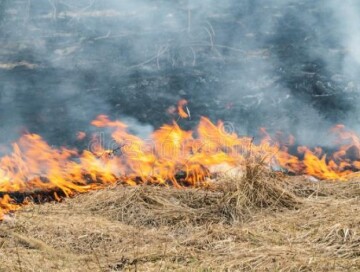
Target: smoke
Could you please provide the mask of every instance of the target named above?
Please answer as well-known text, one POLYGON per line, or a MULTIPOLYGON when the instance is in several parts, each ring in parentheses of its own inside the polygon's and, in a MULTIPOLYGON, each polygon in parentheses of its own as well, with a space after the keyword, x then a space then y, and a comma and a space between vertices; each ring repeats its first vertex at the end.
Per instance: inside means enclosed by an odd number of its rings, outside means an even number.
POLYGON ((3 0, 0 4, 0 38, 2 46, 0 50, 0 142, 4 143, 14 139, 26 129, 42 135, 53 144, 76 144, 76 132, 88 130, 90 121, 100 114, 106 114, 113 118, 124 117, 139 135, 148 135, 151 129, 171 120, 166 109, 182 98, 188 99, 193 119, 181 123, 184 128, 191 128, 196 124, 200 114, 233 123, 239 134, 256 135, 259 127, 266 127, 270 132, 281 131, 294 134, 300 144, 317 145, 328 145, 332 142, 328 135, 329 128, 336 123, 343 123, 354 129, 359 129, 358 120, 359 85, 357 76, 360 70, 359 30, 360 6, 356 1, 299 1, 285 0, 267 1, 253 0, 153 1, 89 0, 21 0, 17 1, 3 0))

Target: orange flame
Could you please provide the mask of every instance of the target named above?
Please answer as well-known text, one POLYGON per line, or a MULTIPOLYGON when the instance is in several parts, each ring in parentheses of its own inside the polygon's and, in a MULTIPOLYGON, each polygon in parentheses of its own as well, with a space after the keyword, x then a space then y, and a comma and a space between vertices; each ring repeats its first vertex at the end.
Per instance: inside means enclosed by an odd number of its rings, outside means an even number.
MULTIPOLYGON (((72 149, 51 147, 39 135, 26 134, 12 145, 12 153, 0 158, 0 220, 7 213, 15 211, 28 202, 39 193, 44 193, 53 200, 59 200, 63 197, 81 193, 119 183, 134 185, 141 183, 148 183, 161 185, 186 186, 207 186, 214 171, 222 171, 235 168, 241 170, 248 157, 253 156, 264 158, 269 167, 276 165, 283 169, 294 173, 311 175, 320 179, 345 180, 360 169, 360 140, 356 134, 339 125, 331 130, 337 137, 338 151, 326 155, 321 148, 297 147, 297 155, 290 154, 288 146, 294 145, 295 139, 291 136, 286 146, 271 139, 270 135, 263 129, 264 136, 261 142, 255 143, 251 137, 240 137, 234 132, 227 132, 223 122, 214 125, 207 117, 202 117, 196 130, 192 131, 185 131, 175 121, 170 125, 164 125, 153 133, 148 141, 128 132, 126 123, 110 120, 106 115, 99 115, 91 124, 99 129, 105 129, 111 132, 111 141, 104 143, 98 141, 89 145, 89 149, 81 152, 72 149), (22 194, 30 197, 18 199, 16 194, 22 194)), ((186 116, 183 107, 187 103, 179 101, 179 116, 186 116)))
POLYGON ((186 119, 184 118, 189 118, 189 112, 187 107, 185 106, 188 104, 187 100, 183 99, 178 102, 178 113, 180 117, 186 119), (184 107, 186 107, 186 111, 188 112, 185 112, 184 107))
POLYGON ((77 140, 79 140, 80 141, 85 139, 86 137, 86 133, 81 131, 77 133, 77 138, 76 136, 77 140))

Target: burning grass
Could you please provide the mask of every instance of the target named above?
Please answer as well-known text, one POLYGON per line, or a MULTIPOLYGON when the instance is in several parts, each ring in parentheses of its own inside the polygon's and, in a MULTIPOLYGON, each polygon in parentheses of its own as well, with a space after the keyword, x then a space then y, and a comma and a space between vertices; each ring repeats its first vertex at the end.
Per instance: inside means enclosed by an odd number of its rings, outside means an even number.
POLYGON ((74 150, 52 148, 37 135, 25 135, 14 147, 14 153, 2 159, 0 174, 2 178, 0 198, 0 208, 4 210, 4 220, 0 226, 0 256, 7 258, 0 265, 0 271, 59 271, 186 270, 242 270, 329 271, 360 268, 358 245, 357 226, 360 219, 356 217, 359 187, 355 188, 352 183, 321 183, 315 179, 305 181, 299 177, 290 178, 283 173, 271 170, 273 162, 301 172, 307 167, 318 176, 331 179, 345 175, 348 179, 353 170, 346 170, 350 164, 356 165, 357 161, 340 161, 346 157, 346 151, 354 146, 353 142, 334 155, 334 160, 329 160, 305 149, 303 162, 265 138, 261 143, 255 144, 251 138, 240 138, 235 134, 224 133, 223 123, 215 125, 205 118, 200 121, 197 139, 192 132, 184 131, 177 124, 167 125, 153 133, 155 149, 148 150, 143 140, 127 132, 125 125, 117 121, 111 121, 105 116, 99 116, 92 124, 113 129, 112 136, 118 146, 125 147, 119 157, 113 149, 105 150, 100 146, 96 153, 85 151, 81 154, 74 150), (223 170, 214 175, 214 166, 226 165, 227 175, 223 170), (34 204, 57 200, 63 203, 34 204), (125 144, 126 140, 136 144, 131 148, 125 144))
MULTIPOLYGON (((88 150, 80 151, 63 147, 56 148, 48 144, 41 136, 33 134, 25 134, 13 146, 12 153, 0 158, 0 220, 6 214, 17 210, 29 201, 42 202, 49 200, 57 200, 82 193, 117 185, 119 183, 131 185, 147 184, 164 186, 205 188, 209 186, 214 175, 232 169, 245 170, 246 179, 254 182, 240 183, 235 179, 226 184, 234 191, 243 193, 228 196, 232 202, 244 204, 248 200, 262 207, 268 206, 280 201, 283 206, 292 198, 276 186, 269 190, 268 183, 275 178, 268 174, 266 183, 259 182, 259 173, 273 167, 299 175, 305 173, 325 180, 347 180, 351 174, 355 176, 360 166, 360 160, 356 151, 360 149, 359 139, 353 132, 345 130, 344 126, 337 126, 333 131, 339 134, 339 149, 328 156, 319 147, 312 150, 306 147, 298 147, 296 156, 288 153, 288 146, 294 145, 294 139, 290 137, 288 145, 273 139, 263 129, 264 138, 256 143, 252 137, 239 136, 233 131, 227 131, 225 124, 221 122, 215 125, 207 118, 201 117, 196 131, 184 131, 175 120, 171 125, 167 124, 152 133, 149 142, 130 133, 125 123, 111 120, 106 115, 99 115, 92 123, 97 129, 109 131, 109 144, 104 147, 104 140, 92 134, 88 150), (247 192, 261 191, 256 195, 247 192), (278 198, 280 193, 286 194, 278 198)), ((183 119, 191 116, 185 100, 180 100, 177 113, 183 119)), ((79 139, 83 140, 87 137, 85 133, 81 133, 79 139)), ((216 191, 221 191, 220 185, 216 191)), ((158 202, 154 199, 148 201, 158 202)))

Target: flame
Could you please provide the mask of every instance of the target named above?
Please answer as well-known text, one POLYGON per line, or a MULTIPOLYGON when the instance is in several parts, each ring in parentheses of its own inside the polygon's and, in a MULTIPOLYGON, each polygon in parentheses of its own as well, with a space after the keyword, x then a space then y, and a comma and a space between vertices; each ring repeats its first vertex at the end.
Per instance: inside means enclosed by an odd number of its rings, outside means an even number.
POLYGON ((335 142, 338 147, 338 150, 329 155, 325 154, 321 147, 317 147, 312 150, 305 146, 301 146, 297 148, 299 154, 303 154, 303 159, 301 160, 296 156, 289 154, 287 148, 282 148, 277 157, 279 163, 282 167, 291 171, 297 174, 302 173, 316 177, 320 179, 331 180, 346 180, 351 176, 353 177, 358 175, 357 173, 360 169, 360 140, 356 133, 346 129, 343 125, 337 125, 330 130, 337 137, 335 142))
MULTIPOLYGON (((58 201, 65 197, 121 183, 131 185, 146 183, 166 186, 170 185, 178 187, 189 186, 208 186, 214 172, 236 169, 240 172, 250 156, 260 159, 271 167, 275 166, 295 174, 307 174, 321 179, 334 180, 345 180, 360 169, 360 140, 356 134, 339 125, 331 129, 336 137, 336 143, 339 148, 328 155, 320 147, 312 149, 304 146, 295 147, 296 155, 288 151, 295 146, 295 140, 292 136, 284 143, 272 139, 265 129, 261 129, 263 136, 261 141, 255 142, 253 138, 240 136, 229 130, 222 121, 215 124, 205 117, 201 117, 197 128, 192 131, 183 130, 177 122, 164 125, 152 133, 150 139, 146 140, 130 133, 126 124, 100 114, 91 124, 99 130, 110 131, 110 137, 106 140, 94 135, 89 146, 88 150, 80 151, 63 147, 57 148, 50 146, 41 136, 34 134, 24 134, 12 147, 12 152, 0 158, 0 220, 6 214, 17 210, 22 206, 32 201, 39 196, 58 201)), ((189 116, 183 109, 187 102, 183 99, 179 104, 179 116, 189 116)), ((79 140, 87 138, 85 133, 79 133, 79 140)))
POLYGON ((78 132, 76 136, 77 140, 79 140, 80 141, 85 139, 86 137, 86 133, 81 131, 79 132, 78 132))
POLYGON ((186 105, 188 104, 188 101, 184 99, 183 99, 178 102, 178 113, 181 118, 189 118, 190 116, 189 110, 188 109, 186 105), (185 113, 184 107, 186 108, 186 112, 185 113))

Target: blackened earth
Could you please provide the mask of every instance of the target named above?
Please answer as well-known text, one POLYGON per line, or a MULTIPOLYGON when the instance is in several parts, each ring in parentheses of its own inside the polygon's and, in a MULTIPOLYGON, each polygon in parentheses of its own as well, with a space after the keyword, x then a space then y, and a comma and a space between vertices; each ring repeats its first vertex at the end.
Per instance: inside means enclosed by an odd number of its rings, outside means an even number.
POLYGON ((328 21, 332 15, 330 10, 324 8, 323 1, 289 1, 282 6, 252 0, 213 2, 213 6, 206 9, 181 1, 136 1, 131 6, 121 7, 131 2, 123 1, 115 7, 114 1, 53 1, 1 0, 0 5, 0 71, 0 141, 4 142, 12 140, 25 131, 42 134, 52 145, 80 145, 76 140, 76 131, 89 131, 89 122, 99 114, 104 113, 112 118, 133 117, 143 124, 150 124, 156 128, 170 121, 174 117, 167 113, 168 108, 182 98, 188 99, 192 120, 180 120, 180 125, 188 130, 197 124, 200 116, 207 116, 214 121, 221 119, 232 124, 239 134, 257 135, 258 127, 266 127, 270 132, 280 130, 296 134, 299 123, 306 124, 314 121, 308 109, 317 113, 320 123, 331 124, 353 122, 358 117, 350 117, 359 97, 359 90, 356 82, 342 73, 340 68, 345 54, 328 21))

